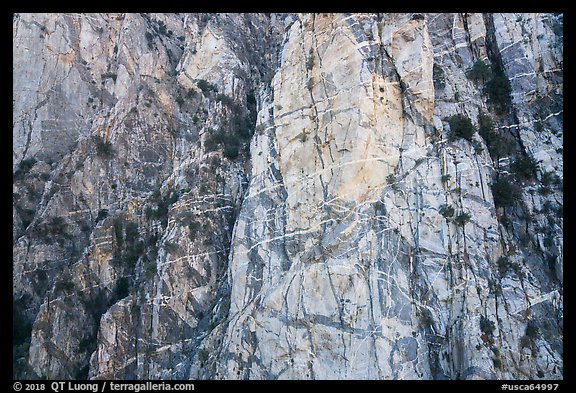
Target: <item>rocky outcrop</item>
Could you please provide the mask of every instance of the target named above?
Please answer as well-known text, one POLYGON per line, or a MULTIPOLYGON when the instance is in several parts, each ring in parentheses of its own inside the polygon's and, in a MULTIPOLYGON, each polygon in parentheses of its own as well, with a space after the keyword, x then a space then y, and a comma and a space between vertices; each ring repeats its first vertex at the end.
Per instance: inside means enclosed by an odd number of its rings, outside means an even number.
POLYGON ((14 15, 14 263, 15 377, 126 379, 557 379, 563 376, 562 323, 563 176, 562 159, 562 14, 391 14, 209 15, 170 14, 14 15))

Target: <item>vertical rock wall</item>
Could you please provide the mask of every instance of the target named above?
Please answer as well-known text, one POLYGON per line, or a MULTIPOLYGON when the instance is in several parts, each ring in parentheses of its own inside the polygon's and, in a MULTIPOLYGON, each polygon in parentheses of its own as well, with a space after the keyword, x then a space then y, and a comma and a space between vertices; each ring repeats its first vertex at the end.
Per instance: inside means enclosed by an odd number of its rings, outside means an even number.
POLYGON ((13 139, 14 255, 15 378, 307 379, 562 379, 563 123, 562 116, 563 16, 555 14, 203 14, 77 14, 14 16, 14 135, 13 139), (467 138, 455 137, 451 115, 462 114, 480 131, 467 138), (515 200, 504 202, 494 186, 506 181, 515 200))

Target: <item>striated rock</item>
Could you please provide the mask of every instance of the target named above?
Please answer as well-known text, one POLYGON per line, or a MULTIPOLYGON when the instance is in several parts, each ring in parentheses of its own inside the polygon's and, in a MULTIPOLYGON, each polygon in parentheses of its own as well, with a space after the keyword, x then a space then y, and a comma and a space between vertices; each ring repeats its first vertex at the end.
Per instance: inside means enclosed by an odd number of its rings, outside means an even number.
POLYGON ((14 348, 14 378, 177 379, 563 379, 563 143, 563 14, 471 14, 14 14, 13 234, 14 348), (470 121, 470 135, 452 120, 457 113, 470 121))

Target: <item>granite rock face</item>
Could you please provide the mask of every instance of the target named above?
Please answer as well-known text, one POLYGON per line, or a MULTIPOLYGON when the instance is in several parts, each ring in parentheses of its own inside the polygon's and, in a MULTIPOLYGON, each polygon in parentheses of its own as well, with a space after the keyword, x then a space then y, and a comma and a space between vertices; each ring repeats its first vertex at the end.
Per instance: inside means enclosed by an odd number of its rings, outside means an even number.
POLYGON ((14 361, 16 378, 179 379, 559 379, 563 378, 563 46, 563 14, 15 14, 14 19, 13 253, 14 361))

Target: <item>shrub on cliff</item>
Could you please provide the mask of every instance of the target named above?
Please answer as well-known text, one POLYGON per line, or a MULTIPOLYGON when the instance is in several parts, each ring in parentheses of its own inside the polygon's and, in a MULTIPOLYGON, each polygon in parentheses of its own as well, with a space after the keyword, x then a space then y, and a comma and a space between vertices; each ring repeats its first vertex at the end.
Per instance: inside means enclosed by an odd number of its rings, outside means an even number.
POLYGON ((451 132, 449 136, 449 140, 452 141, 456 140, 458 138, 463 138, 469 141, 472 141, 472 137, 476 131, 474 127, 469 118, 462 114, 458 114, 447 118, 448 124, 449 122, 451 132))
POLYGON ((493 107, 496 113, 502 115, 506 114, 510 111, 511 103, 511 85, 509 79, 501 72, 495 74, 493 78, 487 82, 484 88, 484 92, 488 97, 488 101, 493 107))
POLYGON ((532 156, 528 155, 519 155, 514 161, 511 165, 511 169, 514 174, 518 180, 528 181, 536 179, 537 174, 538 164, 536 160, 532 156))
POLYGON ((520 199, 521 195, 521 190, 518 186, 514 184, 506 177, 500 177, 492 186, 492 191, 494 202, 496 207, 503 207, 512 206, 516 201, 520 199))
POLYGON ((492 71, 491 67, 482 60, 477 60, 474 64, 472 68, 467 72, 467 77, 476 83, 484 83, 492 77, 492 71))
POLYGON ((96 146, 96 151, 98 156, 104 158, 110 158, 113 154, 112 143, 109 141, 104 140, 103 138, 98 135, 94 135, 92 138, 96 146))

